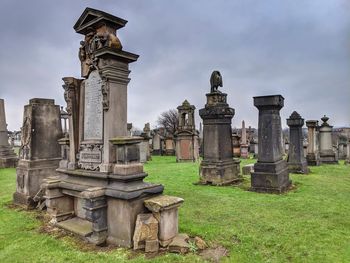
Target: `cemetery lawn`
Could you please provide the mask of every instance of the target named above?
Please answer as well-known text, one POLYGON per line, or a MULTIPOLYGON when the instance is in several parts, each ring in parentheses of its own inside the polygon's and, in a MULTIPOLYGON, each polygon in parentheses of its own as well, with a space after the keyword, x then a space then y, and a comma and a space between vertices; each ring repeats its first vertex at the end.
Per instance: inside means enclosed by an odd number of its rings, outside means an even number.
MULTIPOLYGON (((147 181, 163 183, 165 187, 165 194, 178 196, 184 198, 186 202, 180 207, 179 218, 180 232, 195 236, 200 236, 212 246, 224 246, 229 252, 228 257, 222 258, 222 262, 350 262, 350 167, 343 164, 315 167, 311 167, 312 174, 306 175, 290 175, 296 188, 287 194, 280 195, 260 194, 248 191, 251 179, 245 175, 242 185, 221 187, 194 185, 198 178, 198 163, 176 163, 174 157, 160 157, 154 156, 152 161, 145 165, 145 169, 149 174, 147 181)), ((148 262, 204 262, 201 257, 192 253, 186 255, 168 254, 149 259, 142 254, 135 253, 125 249, 103 249, 88 251, 89 247, 77 238, 67 235, 54 237, 42 231, 42 223, 38 218, 41 213, 24 211, 11 205, 12 195, 15 190, 16 169, 0 169, 0 262, 148 262)), ((255 160, 242 160, 242 164, 253 163, 255 160)))

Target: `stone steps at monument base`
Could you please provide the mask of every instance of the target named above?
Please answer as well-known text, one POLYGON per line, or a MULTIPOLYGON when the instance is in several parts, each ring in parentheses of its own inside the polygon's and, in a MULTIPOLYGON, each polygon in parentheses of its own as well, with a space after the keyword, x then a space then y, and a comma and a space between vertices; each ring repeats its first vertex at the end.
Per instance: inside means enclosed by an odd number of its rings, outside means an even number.
POLYGON ((92 234, 92 223, 86 220, 82 219, 78 217, 75 217, 70 219, 57 223, 57 226, 74 233, 80 236, 86 237, 92 234))

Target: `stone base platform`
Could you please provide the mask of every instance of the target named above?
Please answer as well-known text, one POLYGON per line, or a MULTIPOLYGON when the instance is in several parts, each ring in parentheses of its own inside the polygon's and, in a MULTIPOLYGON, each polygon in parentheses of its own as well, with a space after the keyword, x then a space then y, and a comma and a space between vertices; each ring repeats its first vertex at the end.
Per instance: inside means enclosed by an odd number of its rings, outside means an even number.
POLYGON ((206 161, 202 161, 200 168, 200 179, 199 184, 225 185, 233 184, 239 182, 243 179, 240 174, 240 161, 236 159, 231 160, 214 162, 206 161))
POLYGON ((275 163, 259 163, 259 162, 254 165, 254 171, 251 175, 251 191, 267 193, 275 193, 279 194, 287 191, 290 187, 292 182, 289 178, 288 168, 287 164, 285 160, 281 160, 275 163))
POLYGON ((56 224, 57 226, 69 231, 79 236, 86 237, 90 236, 93 233, 92 228, 92 223, 86 220, 82 219, 78 217, 75 217, 61 222, 59 222, 56 224))
POLYGON ((319 166, 320 164, 319 156, 318 156, 315 154, 307 154, 306 158, 307 162, 307 165, 312 166, 319 166))
POLYGON ((291 173, 303 174, 307 174, 311 171, 310 170, 307 166, 307 163, 306 161, 302 163, 288 163, 288 171, 291 173))
POLYGON ((322 153, 321 151, 320 156, 320 163, 323 164, 338 164, 338 161, 334 152, 330 152, 322 153))

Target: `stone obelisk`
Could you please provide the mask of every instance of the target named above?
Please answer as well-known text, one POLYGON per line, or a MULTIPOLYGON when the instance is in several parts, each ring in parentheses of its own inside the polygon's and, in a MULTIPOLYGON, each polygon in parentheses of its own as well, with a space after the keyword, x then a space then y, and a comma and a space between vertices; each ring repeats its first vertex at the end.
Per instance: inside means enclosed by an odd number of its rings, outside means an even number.
POLYGON ((9 144, 8 139, 8 134, 6 120, 5 112, 4 101, 3 99, 0 99, 0 168, 3 168, 16 167, 18 159, 12 148, 9 144))

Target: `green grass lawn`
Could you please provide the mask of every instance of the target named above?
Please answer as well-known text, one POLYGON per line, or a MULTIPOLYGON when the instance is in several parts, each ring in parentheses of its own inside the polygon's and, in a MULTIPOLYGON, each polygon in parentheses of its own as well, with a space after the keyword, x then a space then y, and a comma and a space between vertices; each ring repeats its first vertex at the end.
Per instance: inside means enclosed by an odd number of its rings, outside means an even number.
MULTIPOLYGON (((221 187, 194 185, 198 180, 199 163, 176 163, 174 157, 153 157, 152 161, 145 165, 145 169, 149 174, 147 181, 163 183, 165 187, 165 194, 178 196, 186 199, 179 212, 180 232, 186 233, 192 236, 200 236, 212 246, 222 245, 229 250, 229 256, 221 260, 229 262, 350 262, 350 167, 344 164, 312 167, 310 175, 290 175, 297 188, 286 194, 280 195, 260 194, 247 191, 250 185, 250 179, 247 175, 241 185, 221 187)), ((79 244, 83 243, 72 236, 54 237, 40 231, 42 225, 37 212, 28 212, 9 207, 15 187, 15 169, 0 169, 0 262, 145 262, 203 262, 202 258, 194 254, 183 255, 167 254, 147 260, 143 254, 134 254, 124 249, 110 249, 89 251, 79 244)), ((242 160, 242 166, 255 160, 242 160)))

